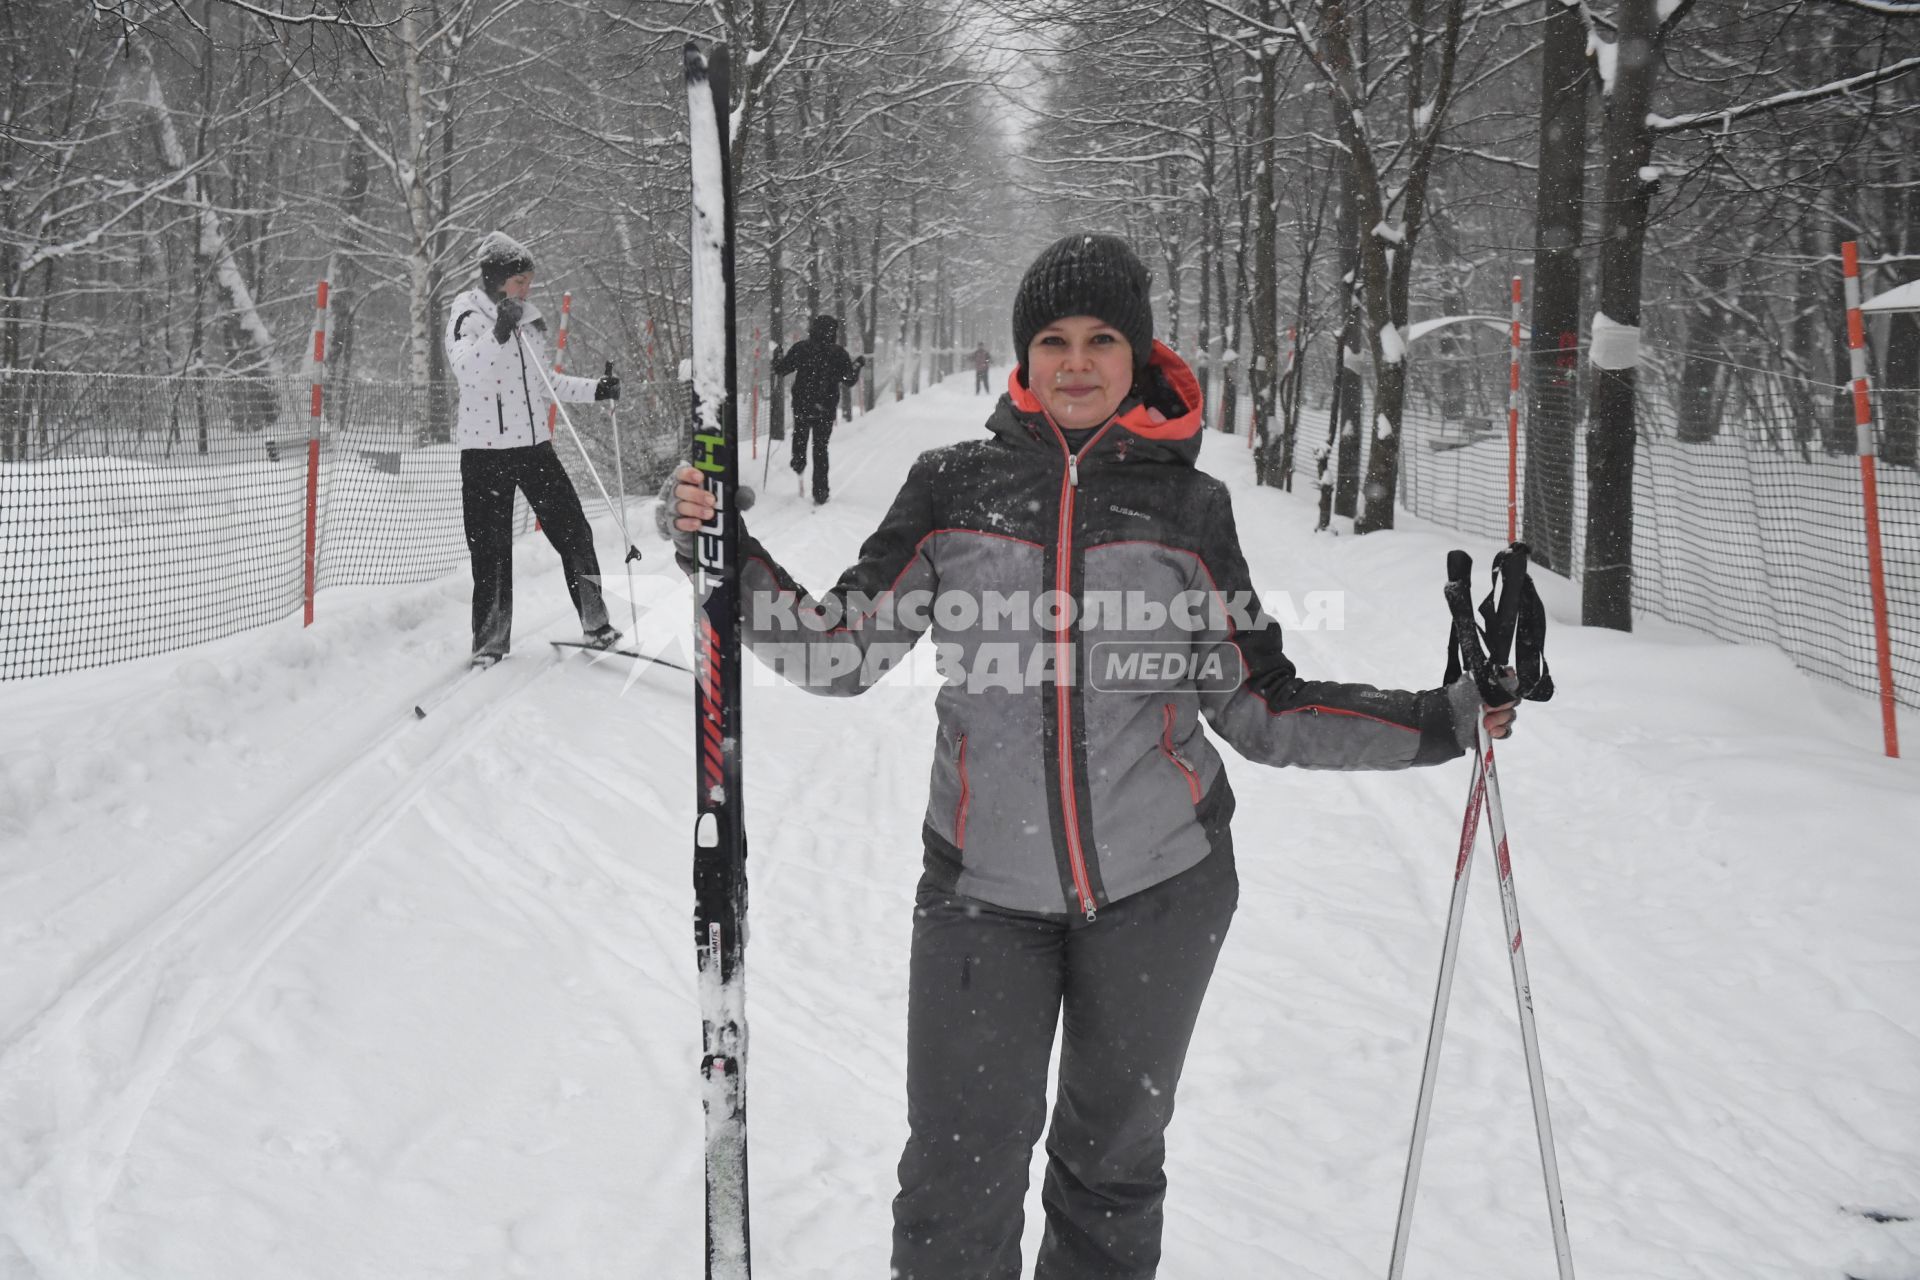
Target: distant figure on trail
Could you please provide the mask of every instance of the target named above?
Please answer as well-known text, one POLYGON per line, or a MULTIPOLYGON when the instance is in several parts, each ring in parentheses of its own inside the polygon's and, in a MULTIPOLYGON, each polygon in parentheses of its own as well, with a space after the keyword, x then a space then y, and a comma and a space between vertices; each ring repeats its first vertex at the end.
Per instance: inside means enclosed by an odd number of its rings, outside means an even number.
POLYGON ((552 446, 547 418, 552 401, 618 400, 621 380, 611 373, 597 380, 547 372, 546 321, 528 299, 534 273, 530 251, 497 230, 485 236, 476 253, 479 283, 454 299, 444 345, 460 389, 458 419, 464 524, 474 585, 472 604, 472 663, 479 668, 494 664, 510 650, 512 611, 512 521, 515 489, 523 492, 560 560, 587 645, 608 648, 621 636, 608 622, 591 530, 569 477, 552 446))
POLYGON ((842 387, 856 382, 866 357, 851 358, 839 341, 839 320, 826 314, 812 317, 808 337, 785 351, 776 351, 773 366, 775 377, 795 374, 791 393, 794 415, 790 463, 797 477, 806 471, 808 444, 811 436, 813 469, 812 498, 816 507, 829 501, 829 442, 842 387))
POLYGON ((971 358, 975 372, 975 394, 990 393, 989 372, 991 364, 991 353, 983 339, 972 353, 971 358))

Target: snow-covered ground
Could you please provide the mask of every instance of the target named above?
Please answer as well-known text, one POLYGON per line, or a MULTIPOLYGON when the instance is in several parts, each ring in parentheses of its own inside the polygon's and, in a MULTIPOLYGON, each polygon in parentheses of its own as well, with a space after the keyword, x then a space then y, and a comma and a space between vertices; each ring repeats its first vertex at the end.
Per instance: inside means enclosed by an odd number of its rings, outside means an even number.
MULTIPOLYGON (((316 628, 285 623, 169 656, 0 688, 0 1280, 393 1280, 432 1277, 689 1277, 701 1273, 699 1042, 690 923, 691 705, 689 676, 549 651, 574 630, 554 555, 536 535, 519 543, 517 649, 417 720, 410 709, 459 667, 467 639, 465 573, 422 586, 329 591, 316 628)), ((1575 1260, 1583 1277, 1913 1279, 1920 1265, 1920 765, 1881 758, 1875 706, 1801 674, 1779 653, 1652 623, 1633 635, 1579 629, 1573 588, 1543 576, 1559 698, 1527 711, 1500 764, 1575 1260)), ((1242 902, 1189 1062, 1172 1137, 1164 1277, 1371 1277, 1386 1270, 1469 765, 1369 777, 1234 767, 1242 902)), ((844 703, 749 680, 745 733, 753 894, 749 984, 755 1257, 765 1278, 883 1276, 902 1114, 905 960, 932 726, 931 692, 902 683, 844 703)), ((1468 912, 1408 1276, 1538 1279, 1554 1267, 1494 883, 1483 861, 1468 912)), ((1255 581, 1273 593, 1344 592, 1344 627, 1292 632, 1288 648, 1306 674, 1414 686, 1440 676, 1444 552, 1462 539, 1420 523, 1369 538, 1313 536, 1311 498, 1255 490, 1243 442, 1213 436, 1201 464, 1229 481, 1255 581)), ((833 503, 816 513, 779 469, 751 522, 802 580, 824 586, 851 558, 919 450, 976 433, 986 405, 963 375, 836 432, 833 503)), ((633 579, 641 642, 685 651, 691 596, 636 503, 646 557, 633 579)), ((619 531, 601 520, 602 562, 619 564, 619 531)))

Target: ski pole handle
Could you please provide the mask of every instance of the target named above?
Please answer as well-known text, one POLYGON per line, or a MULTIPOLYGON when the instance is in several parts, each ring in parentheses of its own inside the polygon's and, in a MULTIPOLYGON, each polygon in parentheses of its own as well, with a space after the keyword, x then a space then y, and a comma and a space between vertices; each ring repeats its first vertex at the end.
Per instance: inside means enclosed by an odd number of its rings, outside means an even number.
POLYGON ((1513 700, 1513 694, 1495 678, 1494 666, 1482 645, 1471 599, 1472 558, 1464 550, 1453 550, 1448 555, 1448 580, 1445 593, 1452 621, 1452 632, 1445 683, 1450 683, 1463 671, 1472 677, 1484 701, 1490 706, 1501 706, 1513 700))

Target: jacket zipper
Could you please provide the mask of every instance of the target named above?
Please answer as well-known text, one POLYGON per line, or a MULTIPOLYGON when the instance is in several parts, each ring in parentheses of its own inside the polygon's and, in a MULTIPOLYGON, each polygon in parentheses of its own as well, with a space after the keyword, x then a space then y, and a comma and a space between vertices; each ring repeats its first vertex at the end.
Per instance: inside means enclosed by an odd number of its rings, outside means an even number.
POLYGON ((1200 784, 1196 771, 1173 746, 1172 737, 1176 714, 1175 704, 1167 703, 1164 707, 1164 724, 1161 748, 1166 757, 1178 768, 1187 781, 1193 804, 1199 804, 1202 798, 1200 784))
MULTIPOLYGON (((1098 917, 1080 837, 1072 751, 1071 683, 1063 676, 1072 658, 1070 632, 1063 630, 1056 637, 1056 710, 1058 719, 1060 783, 1065 823, 1069 865, 1082 912, 1089 924, 1098 917)), ((1062 488, 1057 543, 1056 590, 1062 598, 1070 598, 1073 518, 1078 479, 1078 459, 1104 435, 1104 426, 1084 443, 1077 453, 1067 447, 1065 437, 1049 415, 1067 462, 1062 488)))
POLYGON ((970 791, 966 763, 967 736, 963 734, 959 738, 957 750, 957 764, 960 792, 955 815, 955 846, 964 849, 966 823, 970 797, 970 791))
POLYGON ((497 434, 504 435, 504 407, 502 398, 496 393, 497 430, 497 434))

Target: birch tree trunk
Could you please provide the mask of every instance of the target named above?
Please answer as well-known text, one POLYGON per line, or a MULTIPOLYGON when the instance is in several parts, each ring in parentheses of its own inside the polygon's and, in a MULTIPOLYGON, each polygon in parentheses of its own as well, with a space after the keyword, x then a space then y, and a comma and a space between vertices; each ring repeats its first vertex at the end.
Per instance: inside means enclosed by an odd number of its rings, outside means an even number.
MULTIPOLYGON (((217 284, 227 299, 234 321, 259 372, 278 383, 282 370, 271 331, 262 316, 224 232, 220 219, 198 175, 191 175, 182 184, 182 197, 192 207, 197 224, 199 252, 210 264, 217 284)), ((129 39, 130 47, 140 66, 145 82, 144 104, 153 114, 159 148, 166 163, 174 169, 187 169, 190 163, 164 96, 156 69, 142 41, 129 39)))

